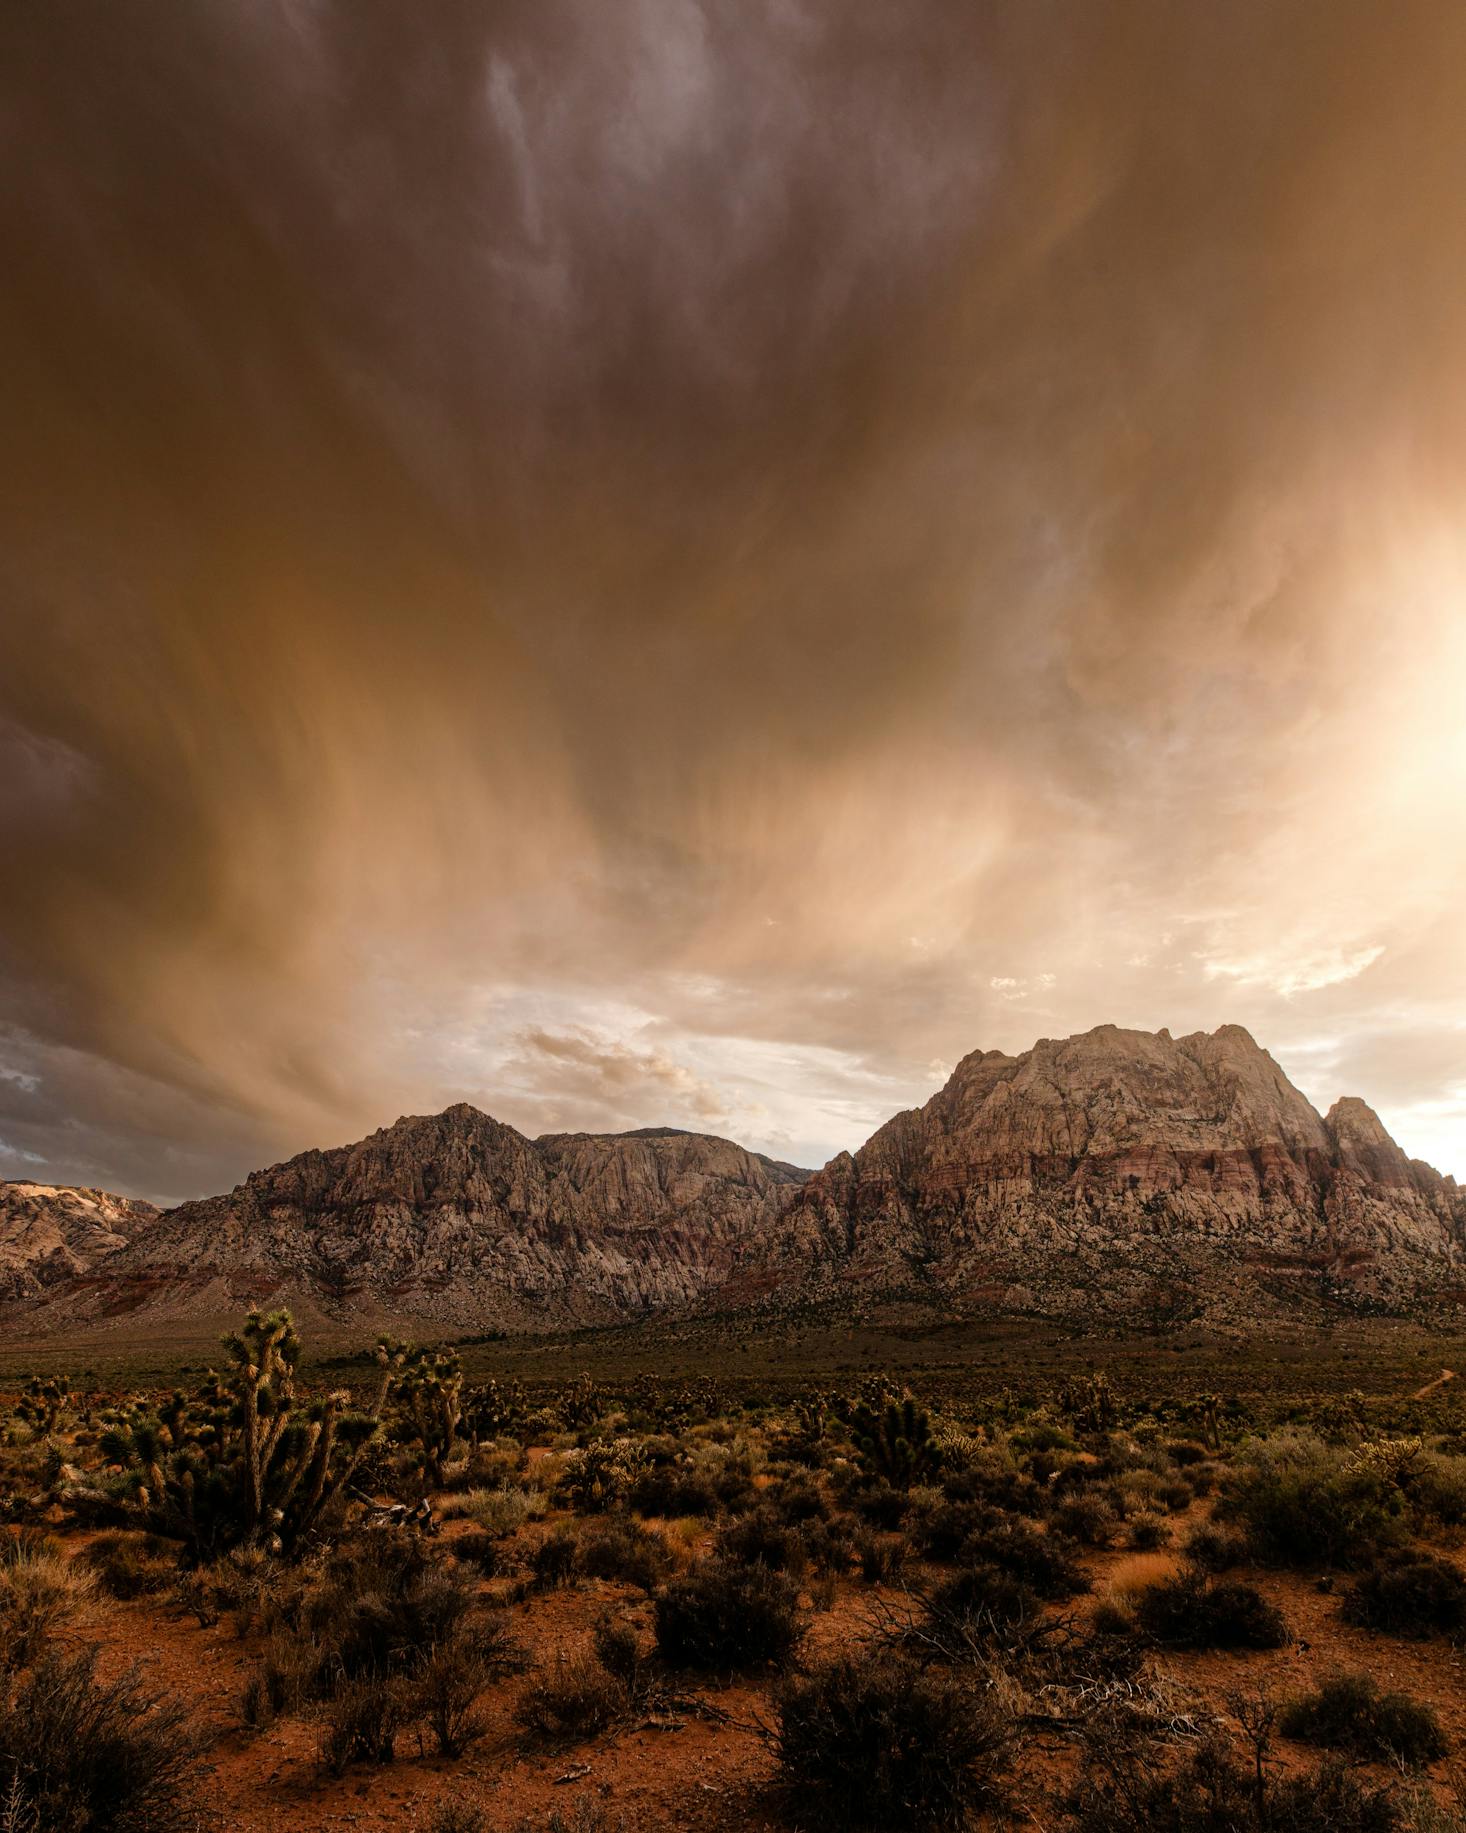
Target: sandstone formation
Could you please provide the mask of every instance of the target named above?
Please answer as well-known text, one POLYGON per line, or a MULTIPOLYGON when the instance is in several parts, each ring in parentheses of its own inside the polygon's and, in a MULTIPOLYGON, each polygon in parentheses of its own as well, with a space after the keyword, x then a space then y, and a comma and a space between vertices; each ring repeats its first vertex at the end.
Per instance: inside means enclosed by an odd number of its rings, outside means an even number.
POLYGON ((1406 1157, 1362 1100, 1344 1099, 1322 1119, 1245 1030, 1231 1025, 1177 1039, 1107 1026, 1067 1040, 1043 1040, 1021 1056, 975 1051, 924 1108, 896 1115, 855 1154, 842 1154, 812 1178, 764 1241, 743 1257, 733 1282, 746 1293, 900 1290, 938 1294, 959 1306, 1063 1317, 1177 1323, 1193 1318, 1239 1322, 1298 1302, 1367 1311, 1450 1297, 1463 1282, 1466 1202, 1453 1181, 1406 1157))
POLYGON ((409 1314, 464 1328, 603 1322, 688 1306, 725 1276, 737 1246, 807 1175, 723 1140, 664 1128, 617 1135, 548 1135, 534 1141, 466 1104, 436 1116, 405 1118, 353 1146, 311 1152, 251 1176, 232 1193, 168 1211, 146 1238, 69 1296, 77 1318, 147 1307, 175 1313, 218 1313, 251 1302, 307 1299, 335 1316, 409 1314))
POLYGON ((29 1182, 0 1182, 0 1302, 39 1298, 91 1269, 146 1230, 160 1212, 146 1201, 120 1197, 98 1189, 43 1185, 29 1182))
POLYGON ((214 1317, 258 1301, 303 1303, 343 1320, 417 1317, 448 1329, 531 1328, 635 1319, 660 1313, 834 1302, 850 1312, 912 1297, 967 1315, 1002 1313, 1122 1326, 1204 1323, 1241 1329, 1274 1316, 1417 1311, 1450 1307, 1466 1290, 1466 1199, 1453 1181, 1406 1157, 1364 1102, 1348 1097, 1321 1117, 1246 1032, 1235 1025, 1180 1038, 1104 1026, 1068 1040, 1043 1040, 1022 1055, 975 1051, 923 1108, 896 1115, 863 1146, 810 1175, 721 1139, 669 1129, 527 1137, 468 1105, 401 1121, 354 1145, 308 1153, 248 1178, 236 1191, 159 1214, 92 1192, 48 1193, 94 1206, 98 1233, 30 1234, 25 1283, 11 1286, 39 1329, 136 1313, 214 1317))

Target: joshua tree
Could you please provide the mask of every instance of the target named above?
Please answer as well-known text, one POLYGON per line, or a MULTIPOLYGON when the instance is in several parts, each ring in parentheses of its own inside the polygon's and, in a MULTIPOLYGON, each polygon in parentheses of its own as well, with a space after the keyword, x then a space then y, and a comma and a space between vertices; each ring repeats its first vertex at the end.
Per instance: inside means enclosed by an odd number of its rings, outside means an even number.
POLYGON ((859 1456, 868 1468, 885 1479, 894 1488, 905 1489, 936 1470, 941 1461, 941 1451, 933 1435, 928 1414, 909 1393, 899 1400, 891 1399, 878 1408, 860 1400, 844 1414, 859 1456))
POLYGON ((56 1428, 60 1414, 70 1396, 70 1381, 65 1375, 52 1377, 33 1376, 28 1380, 16 1408, 17 1415, 40 1437, 49 1436, 56 1428))
POLYGON ((392 1370, 391 1392, 404 1411, 403 1432, 418 1448, 426 1486, 441 1488, 445 1480, 445 1467, 452 1454, 462 1414, 462 1374, 456 1353, 452 1350, 412 1349, 383 1338, 378 1347, 378 1361, 392 1370))
POLYGON ((294 1387, 301 1345, 288 1312, 250 1313, 240 1331, 223 1339, 230 1363, 222 1375, 211 1371, 193 1396, 176 1393, 153 1416, 136 1409, 117 1418, 101 1436, 102 1453, 128 1476, 134 1508, 152 1530, 184 1541, 195 1557, 210 1557, 232 1545, 256 1542, 280 1553, 294 1549, 349 1480, 365 1447, 378 1431, 385 1381, 370 1413, 353 1412, 346 1390, 301 1404, 294 1387))

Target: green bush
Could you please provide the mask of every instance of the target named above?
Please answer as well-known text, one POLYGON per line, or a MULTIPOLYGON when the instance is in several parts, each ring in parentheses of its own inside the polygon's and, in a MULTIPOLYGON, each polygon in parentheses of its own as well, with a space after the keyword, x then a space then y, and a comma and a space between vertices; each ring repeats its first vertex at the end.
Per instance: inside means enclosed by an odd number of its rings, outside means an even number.
POLYGON ((1182 1550, 1187 1560, 1205 1571, 1219 1573, 1247 1563, 1250 1553, 1250 1546, 1245 1536, 1237 1531, 1210 1522, 1200 1524, 1192 1530, 1183 1544, 1182 1550))
POLYGON ((925 1601, 923 1627, 927 1638, 949 1659, 968 1659, 996 1644, 1007 1643, 1030 1628, 1042 1614, 1041 1599, 1027 1582, 995 1566, 987 1565, 961 1569, 939 1583, 925 1601))
POLYGON ((588 1738, 606 1729, 627 1711, 631 1697, 624 1681, 587 1653, 559 1660, 535 1673, 516 1703, 515 1718, 522 1728, 536 1737, 555 1740, 588 1738))
POLYGON ((654 1607, 657 1650, 670 1665, 719 1672, 763 1666, 783 1666, 790 1660, 804 1633, 798 1616, 796 1587, 786 1576, 759 1565, 743 1566, 708 1557, 671 1582, 658 1594, 654 1607))
POLYGON ((1392 1789, 1370 1787, 1333 1758, 1312 1773, 1280 1778, 1238 1763, 1219 1739, 1206 1739, 1174 1769, 1162 1772, 1144 1753, 1123 1744, 1112 1746, 1091 1763, 1070 1800, 1071 1833, 1397 1833, 1403 1821, 1392 1789))
POLYGON ((580 1536, 576 1546, 576 1568, 583 1576, 628 1582, 650 1592, 666 1574, 671 1559, 662 1539, 625 1515, 617 1515, 595 1525, 580 1536))
POLYGON ((1452 1563, 1438 1556, 1418 1553, 1376 1567, 1357 1581, 1342 1606, 1345 1620, 1357 1626, 1420 1640, 1436 1635, 1459 1636, 1466 1628, 1466 1579, 1452 1563))
POLYGON ((783 1684, 776 1695, 773 1743, 782 1779, 799 1824, 836 1829, 962 1829, 1001 1799, 1012 1743, 1011 1726, 991 1695, 979 1693, 965 1680, 939 1670, 928 1670, 887 1653, 845 1655, 783 1684))
POLYGON ((1305 1435, 1288 1434, 1255 1445, 1227 1483, 1217 1513, 1219 1519, 1235 1522, 1243 1531, 1256 1558, 1266 1563, 1299 1568, 1356 1568, 1406 1539, 1405 1497, 1386 1471, 1365 1461, 1352 1461, 1343 1453, 1305 1435))
POLYGON ((1315 1692, 1287 1702, 1279 1722, 1284 1735, 1295 1740, 1342 1751, 1366 1760, 1394 1761, 1413 1766, 1429 1764, 1444 1755, 1448 1744, 1435 1711, 1403 1692, 1382 1691, 1370 1675, 1350 1672, 1327 1678, 1315 1692))
POLYGON ((51 1651, 0 1699, 0 1777, 12 1791, 7 1805, 18 1828, 33 1827, 46 1833, 179 1833, 194 1826, 199 1751, 182 1706, 148 1690, 136 1669, 105 1683, 95 1677, 96 1648, 79 1654, 51 1651))
POLYGON ((1188 1571, 1145 1588, 1134 1601, 1135 1621, 1157 1642, 1170 1647, 1197 1649, 1271 1649, 1281 1647, 1288 1639, 1287 1624, 1280 1611, 1250 1585, 1234 1581, 1211 1582, 1197 1572, 1188 1571))
POLYGON ((577 1540, 573 1532, 561 1527, 542 1540, 531 1555, 530 1564, 534 1583, 537 1588, 551 1588, 568 1582, 575 1572, 577 1559, 577 1540))
POLYGON ((159 1593, 167 1589, 177 1576, 176 1548, 157 1536, 125 1531, 110 1531, 99 1534, 78 1556, 95 1574, 103 1590, 111 1597, 124 1601, 159 1593))

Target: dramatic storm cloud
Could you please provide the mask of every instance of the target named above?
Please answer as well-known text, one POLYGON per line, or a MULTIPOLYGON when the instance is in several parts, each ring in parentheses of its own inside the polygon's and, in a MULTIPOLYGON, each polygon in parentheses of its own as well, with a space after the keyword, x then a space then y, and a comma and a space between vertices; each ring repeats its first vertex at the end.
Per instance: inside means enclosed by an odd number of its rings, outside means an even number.
POLYGON ((528 1130, 680 1122, 810 1163, 930 1092, 959 1054, 1113 1022, 1156 1028, 1245 1023, 1317 1101, 1362 1093, 1412 1152, 1466 1173, 1466 212, 1466 9, 1436 0, 1123 0, 968 6, 953 0, 445 0, 425 10, 375 0, 49 1, 0 13, 0 332, 8 360, 0 467, 0 1173, 176 1197, 223 1186, 255 1164, 465 1098, 528 1130))

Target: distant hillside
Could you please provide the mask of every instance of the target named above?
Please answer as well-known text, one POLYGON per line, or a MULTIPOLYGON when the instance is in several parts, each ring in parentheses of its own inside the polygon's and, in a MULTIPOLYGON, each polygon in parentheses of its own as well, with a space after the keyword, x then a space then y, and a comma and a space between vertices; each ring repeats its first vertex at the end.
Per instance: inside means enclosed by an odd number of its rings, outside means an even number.
POLYGON ((1103 1026, 1068 1040, 1043 1040, 1022 1055, 975 1051, 925 1106, 890 1119, 863 1147, 810 1174, 719 1138, 663 1127, 618 1134, 551 1134, 532 1140, 467 1104, 399 1122, 354 1145, 307 1153, 250 1177, 233 1192, 162 1213, 96 1192, 52 1192, 10 1199, 6 1297, 40 1330, 140 1313, 196 1318, 267 1300, 306 1301, 338 1318, 417 1317, 450 1330, 602 1323, 681 1311, 833 1301, 858 1308, 917 1297, 962 1314, 1017 1314, 1105 1325, 1167 1326, 1197 1320, 1238 1329, 1286 1315, 1437 1312, 1466 1294, 1466 1200, 1453 1180, 1405 1157, 1364 1102, 1347 1097, 1321 1117, 1247 1033, 1236 1025, 1180 1038, 1103 1026))

